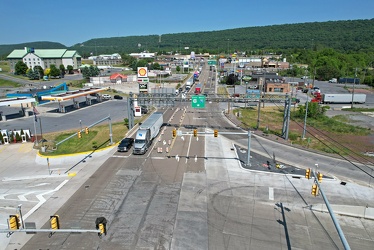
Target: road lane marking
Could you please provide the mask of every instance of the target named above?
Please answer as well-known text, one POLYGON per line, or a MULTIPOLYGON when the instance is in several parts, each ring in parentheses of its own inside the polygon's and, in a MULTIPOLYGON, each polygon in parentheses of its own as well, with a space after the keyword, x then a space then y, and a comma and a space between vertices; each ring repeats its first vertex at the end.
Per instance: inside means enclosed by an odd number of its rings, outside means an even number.
POLYGON ((269 200, 274 200, 274 188, 270 187, 269 188, 269 200))
POLYGON ((42 196, 44 195, 55 192, 59 191, 69 180, 65 180, 58 186, 53 190, 48 191, 41 194, 35 196, 38 198, 39 202, 28 212, 23 216, 24 219, 28 219, 26 218, 28 217, 43 205, 46 201, 46 199, 42 196))

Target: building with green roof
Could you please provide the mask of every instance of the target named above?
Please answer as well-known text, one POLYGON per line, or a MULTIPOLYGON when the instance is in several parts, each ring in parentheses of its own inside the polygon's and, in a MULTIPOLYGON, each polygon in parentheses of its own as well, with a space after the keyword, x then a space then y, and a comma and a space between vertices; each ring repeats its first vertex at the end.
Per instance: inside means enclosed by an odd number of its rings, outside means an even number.
POLYGON ((59 49, 37 49, 29 48, 25 47, 24 49, 17 49, 12 51, 7 57, 12 72, 14 72, 16 63, 19 61, 23 61, 29 68, 33 68, 36 66, 40 66, 44 69, 49 68, 52 63, 58 68, 62 64, 66 69, 69 64, 75 69, 79 69, 81 65, 81 56, 75 50, 59 49))

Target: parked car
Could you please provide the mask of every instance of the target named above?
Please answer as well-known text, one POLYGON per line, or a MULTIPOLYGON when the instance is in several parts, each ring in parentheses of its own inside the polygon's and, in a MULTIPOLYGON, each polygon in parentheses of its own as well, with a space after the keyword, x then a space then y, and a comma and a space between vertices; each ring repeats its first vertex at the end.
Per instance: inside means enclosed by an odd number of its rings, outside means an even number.
POLYGON ((121 100, 124 98, 122 96, 118 95, 114 95, 115 96, 112 98, 116 99, 121 100))
POLYGON ((122 140, 118 146, 117 151, 120 152, 127 152, 132 146, 134 142, 134 139, 132 138, 126 138, 122 140))
POLYGON ((103 94, 102 97, 104 99, 111 99, 111 95, 107 94, 103 94))

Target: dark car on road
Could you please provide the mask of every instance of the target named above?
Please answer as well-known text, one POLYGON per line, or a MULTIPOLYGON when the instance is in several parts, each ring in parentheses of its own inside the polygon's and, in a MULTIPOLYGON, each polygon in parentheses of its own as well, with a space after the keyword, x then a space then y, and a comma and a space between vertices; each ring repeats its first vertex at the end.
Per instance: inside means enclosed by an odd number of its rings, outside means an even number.
POLYGON ((132 138, 126 138, 122 140, 118 146, 118 147, 117 151, 120 152, 127 152, 132 146, 134 142, 134 139, 132 138))
POLYGON ((122 96, 118 95, 114 95, 115 96, 112 98, 116 99, 121 100, 124 98, 122 96))

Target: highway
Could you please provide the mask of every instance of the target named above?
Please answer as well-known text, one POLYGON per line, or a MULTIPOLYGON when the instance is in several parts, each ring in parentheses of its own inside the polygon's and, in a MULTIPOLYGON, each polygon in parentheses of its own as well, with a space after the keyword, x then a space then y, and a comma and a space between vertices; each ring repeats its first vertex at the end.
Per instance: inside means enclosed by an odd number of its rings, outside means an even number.
MULTIPOLYGON (((246 135, 220 135, 216 138, 212 136, 213 129, 243 133, 224 117, 222 111, 227 107, 226 103, 206 103, 205 109, 192 109, 188 103, 182 103, 177 107, 160 109, 164 114, 165 127, 154 141, 153 146, 145 155, 132 155, 131 151, 119 154, 114 148, 101 155, 96 155, 77 166, 75 178, 58 175, 32 176, 47 167, 34 159, 28 164, 20 157, 20 164, 11 156, 18 151, 12 150, 0 155, 4 163, 0 168, 4 181, 0 186, 6 206, 0 212, 1 224, 12 207, 17 207, 21 200, 15 200, 14 194, 21 196, 24 214, 28 213, 34 205, 33 201, 25 201, 26 193, 44 191, 47 201, 29 217, 40 227, 49 228, 48 215, 59 214, 62 228, 95 229, 95 218, 103 216, 108 220, 107 234, 100 239, 95 233, 55 233, 50 239, 44 232, 33 236, 15 233, 9 240, 8 249, 112 249, 313 249, 343 249, 329 215, 310 209, 323 203, 321 196, 313 197, 310 193, 313 180, 306 180, 302 174, 293 173, 287 174, 267 170, 263 165, 274 157, 280 162, 302 168, 318 166, 323 174, 333 178, 324 179, 321 184, 332 204, 374 207, 372 179, 345 162, 270 141, 256 135, 252 136, 251 151, 252 170, 243 168, 234 145, 244 148, 247 144, 246 135), (176 127, 179 136, 172 138, 172 131, 176 127), (193 129, 199 130, 197 138, 192 135, 193 129), (28 173, 30 178, 14 178, 28 173), (31 169, 23 167, 28 165, 38 171, 33 174, 31 169), (347 185, 341 185, 341 181, 345 181, 347 185), (12 162, 13 166, 6 163, 12 162)), ((374 221, 360 218, 337 216, 352 249, 374 249, 374 221)), ((62 163, 53 167, 54 173, 67 171, 72 163, 62 163)), ((199 81, 209 80, 209 72, 206 68, 199 81)), ((205 90, 210 93, 215 86, 206 81, 205 90)), ((79 112, 91 112, 92 107, 79 112)))
MULTIPOLYGON (((321 197, 314 198, 310 195, 311 181, 282 174, 272 174, 267 171, 249 171, 240 167, 236 153, 232 149, 232 141, 220 136, 216 139, 210 134, 212 130, 209 126, 229 127, 229 122, 221 122, 222 117, 216 105, 209 105, 208 111, 185 109, 165 110, 165 119, 169 124, 155 141, 152 149, 145 156, 136 156, 129 153, 113 153, 86 182, 82 184, 65 204, 56 212, 60 217, 63 228, 93 228, 95 217, 104 216, 108 221, 108 234, 100 240, 96 234, 79 234, 57 233, 50 238, 42 234, 35 235, 22 249, 63 249, 72 245, 77 249, 140 249, 144 248, 167 249, 245 249, 262 248, 266 249, 293 248, 307 249, 311 248, 338 249, 343 248, 328 215, 310 210, 310 206, 323 203, 321 197), (175 127, 183 134, 172 140, 171 131, 175 127), (198 137, 192 137, 192 129, 198 129, 198 137), (158 148, 163 148, 163 152, 158 154, 158 148), (169 146, 169 154, 164 151, 169 146)), ((374 200, 367 199, 372 190, 353 183, 342 186, 338 180, 326 180, 322 182, 327 191, 331 202, 335 204, 374 206, 374 200)), ((340 216, 340 221, 351 245, 364 249, 372 249, 373 241, 370 235, 370 227, 374 225, 372 221, 340 216), (368 230, 358 242, 357 227, 362 227, 368 230)), ((261 166, 268 159, 252 154, 253 165, 261 166)), ((47 222, 42 228, 50 227, 47 222)))

